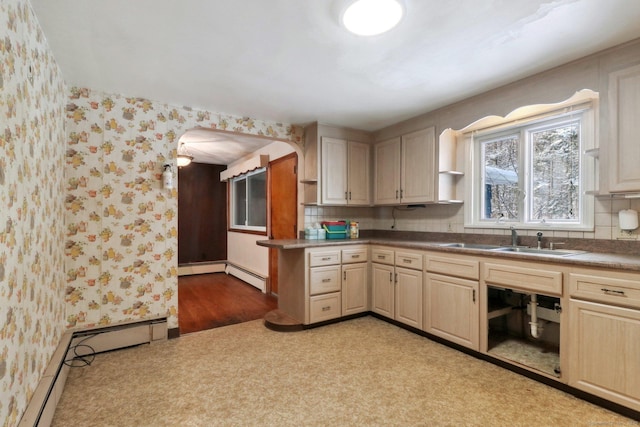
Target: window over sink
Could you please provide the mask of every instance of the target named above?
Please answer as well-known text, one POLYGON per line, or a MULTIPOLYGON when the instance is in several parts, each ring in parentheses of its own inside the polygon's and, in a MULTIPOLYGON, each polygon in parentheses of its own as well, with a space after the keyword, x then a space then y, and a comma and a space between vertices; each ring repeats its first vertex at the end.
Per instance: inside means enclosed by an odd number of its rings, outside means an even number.
POLYGON ((512 115, 500 120, 492 119, 490 126, 480 126, 464 133, 471 157, 466 176, 471 177, 471 182, 466 182, 468 208, 464 224, 468 227, 500 228, 510 226, 526 228, 548 228, 560 230, 593 230, 594 222, 593 196, 588 190, 594 188, 596 170, 594 160, 588 154, 595 146, 595 111, 597 107, 597 93, 596 97, 571 104, 558 104, 544 108, 537 106, 525 107, 516 111, 529 111, 528 115, 518 114, 516 120, 512 115))

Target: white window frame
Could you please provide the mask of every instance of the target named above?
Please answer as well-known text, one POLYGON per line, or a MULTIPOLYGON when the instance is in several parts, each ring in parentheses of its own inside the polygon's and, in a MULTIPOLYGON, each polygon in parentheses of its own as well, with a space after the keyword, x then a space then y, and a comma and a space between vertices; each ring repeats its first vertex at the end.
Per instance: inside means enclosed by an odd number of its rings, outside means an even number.
POLYGON ((489 127, 474 129, 463 134, 469 156, 465 173, 466 177, 471 177, 465 183, 465 228, 480 228, 503 229, 511 227, 522 229, 580 231, 594 231, 594 196, 592 190, 596 187, 597 171, 594 159, 589 153, 596 147, 596 129, 597 97, 588 102, 565 106, 559 110, 558 105, 546 111, 538 109, 535 113, 515 119, 513 117, 494 123, 489 127), (529 218, 528 200, 524 200, 532 191, 530 162, 532 146, 528 134, 549 127, 556 127, 579 119, 581 140, 580 155, 580 170, 579 185, 581 201, 579 211, 579 220, 574 222, 538 220, 529 218), (519 183, 523 196, 519 208, 519 217, 516 221, 499 218, 488 220, 483 219, 483 161, 481 143, 489 139, 520 132, 520 143, 518 157, 519 183))
MULTIPOLYGON (((260 168, 255 170, 254 170, 229 179, 230 206, 229 207, 229 226, 230 230, 241 231, 255 232, 263 234, 266 234, 267 230, 267 226, 253 226, 245 224, 235 224, 236 212, 236 195, 234 190, 236 182, 243 180, 247 183, 248 178, 261 173, 265 173, 265 179, 266 177, 266 168, 260 168)), ((249 191, 247 188, 246 192, 245 213, 251 212, 249 206, 251 202, 249 195, 249 191)), ((265 193, 265 198, 267 197, 265 193)))

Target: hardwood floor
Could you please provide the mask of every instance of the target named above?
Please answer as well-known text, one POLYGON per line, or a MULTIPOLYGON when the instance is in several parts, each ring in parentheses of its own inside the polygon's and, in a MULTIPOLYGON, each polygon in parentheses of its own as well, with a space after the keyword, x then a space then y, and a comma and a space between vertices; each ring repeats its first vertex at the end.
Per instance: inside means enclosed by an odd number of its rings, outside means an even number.
POLYGON ((277 308, 277 298, 272 295, 266 295, 254 287, 230 275, 223 273, 213 273, 178 277, 178 294, 179 326, 180 334, 184 334, 263 318, 267 312, 277 308))

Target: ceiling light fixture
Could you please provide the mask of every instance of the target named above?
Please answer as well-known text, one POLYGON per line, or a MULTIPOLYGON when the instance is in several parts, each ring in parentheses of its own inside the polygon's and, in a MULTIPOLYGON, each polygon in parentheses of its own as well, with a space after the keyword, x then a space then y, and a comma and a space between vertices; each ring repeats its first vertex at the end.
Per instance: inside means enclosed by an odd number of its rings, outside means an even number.
POLYGON ((184 143, 181 143, 178 149, 176 162, 178 167, 181 167, 189 165, 193 159, 193 156, 190 155, 184 143))
POLYGON ((342 23, 350 32, 363 36, 371 36, 380 34, 390 30, 396 26, 403 17, 404 11, 401 3, 397 0, 356 0, 347 7, 342 15, 342 23))

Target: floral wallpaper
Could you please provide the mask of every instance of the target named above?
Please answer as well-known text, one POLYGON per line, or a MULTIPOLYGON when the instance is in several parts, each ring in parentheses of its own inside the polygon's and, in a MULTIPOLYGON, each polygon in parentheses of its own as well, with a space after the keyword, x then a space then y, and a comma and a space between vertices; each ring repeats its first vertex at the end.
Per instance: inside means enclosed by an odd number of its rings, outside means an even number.
POLYGON ((0 8, 0 426, 17 425, 66 328, 79 328, 167 314, 170 328, 177 328, 177 192, 161 188, 161 175, 165 162, 174 164, 178 139, 186 130, 198 126, 257 135, 266 135, 298 143, 302 142, 302 128, 169 105, 144 99, 102 93, 85 88, 67 88, 28 0, 1 0, 0 8))
POLYGON ((139 98, 108 94, 85 88, 71 88, 66 105, 67 148, 66 153, 65 186, 66 323, 71 328, 99 325, 159 315, 168 315, 168 328, 177 328, 177 191, 163 189, 161 177, 164 164, 171 163, 175 172, 175 158, 179 138, 188 128, 201 127, 276 137, 299 143, 302 139, 302 130, 296 127, 174 106, 139 98))
POLYGON ((28 0, 1 0, 0 5, 0 425, 12 426, 18 423, 63 334, 65 326, 65 300, 64 249, 65 231, 64 179, 66 138, 64 130, 65 114, 64 110, 66 89, 59 69, 50 51, 28 0))

